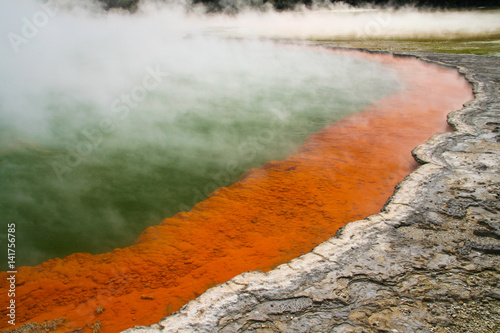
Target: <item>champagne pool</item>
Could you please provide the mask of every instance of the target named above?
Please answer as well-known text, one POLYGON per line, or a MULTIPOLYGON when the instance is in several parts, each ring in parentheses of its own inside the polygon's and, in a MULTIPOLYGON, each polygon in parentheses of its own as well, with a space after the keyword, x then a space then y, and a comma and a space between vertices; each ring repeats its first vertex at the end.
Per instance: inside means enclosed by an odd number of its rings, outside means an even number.
MULTIPOLYGON (((219 188, 188 212, 178 214, 144 230, 134 245, 97 255, 77 253, 62 259, 52 259, 34 267, 19 267, 16 276, 16 303, 23 304, 16 309, 17 327, 32 322, 57 327, 56 333, 78 330, 112 333, 137 325, 149 325, 178 309, 207 289, 246 271, 259 269, 266 271, 307 252, 330 237, 346 223, 378 212, 398 183, 417 166, 410 153, 416 145, 426 141, 432 134, 447 131, 446 114, 457 109, 472 96, 470 85, 455 71, 425 64, 413 58, 396 58, 389 55, 370 56, 351 52, 352 59, 370 59, 397 71, 403 89, 372 103, 363 111, 349 115, 311 135, 288 157, 282 161, 267 162, 262 167, 249 170, 232 186, 219 188)), ((231 162, 209 181, 221 179, 230 172, 236 163, 231 162)), ((254 132, 253 147, 264 144, 263 137, 254 132)), ((8 305, 5 298, 0 300, 0 314, 5 315, 8 305)), ((0 278, 5 281, 8 273, 0 271, 0 278)), ((7 293, 8 289, 0 287, 0 292, 7 293)), ((325 52, 335 58, 339 54, 325 52)), ((1 328, 8 328, 5 321, 1 328)))
MULTIPOLYGON (((308 251, 331 236, 346 223, 378 212, 399 181, 417 166, 409 151, 433 134, 449 130, 445 115, 472 98, 470 86, 457 72, 407 58, 344 52, 264 41, 219 38, 185 20, 185 15, 174 10, 153 8, 131 15, 120 12, 103 13, 77 9, 61 10, 25 44, 15 49, 5 40, 0 43, 0 218, 16 225, 16 325, 49 320, 62 332, 78 330, 111 333, 136 325, 151 324, 174 311, 210 287, 243 272, 256 269, 269 270, 308 251)), ((0 10, 0 33, 19 32, 19 21, 31 3, 8 0, 10 12, 0 10)), ((7 297, 0 300, 0 315, 7 315, 7 297)), ((40 6, 33 1, 31 11, 36 14, 40 6)), ((2 230, 0 240, 3 245, 7 235, 2 230)), ((0 272, 0 279, 6 282, 6 272, 0 272)))
POLYGON ((198 52, 191 52, 201 41, 187 39, 174 56, 167 56, 131 75, 126 82, 120 80, 120 90, 111 85, 109 92, 101 81, 119 79, 100 73, 100 66, 93 67, 91 56, 83 51, 52 75, 64 77, 64 85, 51 78, 35 91, 23 86, 16 87, 17 101, 9 99, 14 79, 3 75, 0 91, 0 179, 0 214, 3 221, 15 222, 17 226, 17 265, 34 265, 51 258, 65 256, 75 252, 101 253, 132 244, 144 229, 193 206, 219 187, 231 185, 249 169, 262 166, 267 161, 284 159, 307 137, 329 124, 396 90, 398 81, 394 72, 380 64, 323 51, 274 45, 270 43, 211 40, 198 52), (60 72, 69 70, 76 72, 69 77, 60 72))

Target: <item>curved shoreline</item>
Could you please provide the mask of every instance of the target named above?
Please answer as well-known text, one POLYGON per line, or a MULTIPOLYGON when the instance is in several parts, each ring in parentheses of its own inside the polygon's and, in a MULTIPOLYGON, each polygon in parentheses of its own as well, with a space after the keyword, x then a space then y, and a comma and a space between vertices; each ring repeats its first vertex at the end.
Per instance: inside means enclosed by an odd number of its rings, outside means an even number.
POLYGON ((20 268, 18 300, 24 305, 19 310, 19 320, 41 322, 58 318, 70 319, 59 330, 94 329, 96 324, 102 332, 115 332, 138 322, 150 324, 165 316, 165 311, 174 310, 207 289, 211 281, 222 282, 242 272, 260 267, 267 270, 310 250, 316 245, 330 237, 345 223, 377 212, 393 191, 396 184, 411 171, 414 162, 409 152, 417 143, 424 142, 431 134, 448 130, 445 121, 446 113, 461 106, 461 98, 469 99, 470 89, 456 71, 444 71, 435 66, 428 66, 414 59, 394 58, 390 55, 382 56, 369 56, 396 66, 410 87, 416 86, 415 90, 404 91, 379 101, 361 113, 349 117, 310 137, 297 153, 283 162, 271 162, 262 168, 248 173, 246 178, 228 188, 220 189, 190 212, 181 214, 145 231, 136 245, 101 255, 76 254, 63 259, 50 260, 39 266, 20 268), (443 81, 451 92, 441 89, 430 89, 430 85, 443 81), (453 89, 457 89, 468 97, 458 96, 453 89), (442 98, 447 94, 454 95, 451 101, 442 98), (387 178, 391 178, 391 182, 379 187, 387 178), (263 263, 263 254, 270 256, 268 261, 263 263), (358 197, 368 198, 361 205, 358 197), (241 228, 245 220, 250 229, 241 228), (364 131, 354 132, 359 124, 364 131), (398 137, 397 148, 393 141, 394 136, 398 137), (347 195, 350 204, 343 203, 347 195), (341 205, 332 206, 333 201, 341 205), (342 187, 349 192, 341 192, 342 187))
POLYGON ((414 149, 413 154, 422 165, 401 182, 381 213, 348 224, 334 237, 314 248, 311 252, 267 272, 247 272, 209 290, 174 314, 151 326, 130 329, 125 332, 281 332, 373 332, 382 331, 405 332, 497 332, 500 328, 500 167, 500 97, 498 93, 500 85, 500 59, 468 55, 426 54, 404 54, 426 61, 457 68, 473 85, 475 98, 462 109, 449 114, 448 121, 456 131, 433 136, 430 140, 414 149))

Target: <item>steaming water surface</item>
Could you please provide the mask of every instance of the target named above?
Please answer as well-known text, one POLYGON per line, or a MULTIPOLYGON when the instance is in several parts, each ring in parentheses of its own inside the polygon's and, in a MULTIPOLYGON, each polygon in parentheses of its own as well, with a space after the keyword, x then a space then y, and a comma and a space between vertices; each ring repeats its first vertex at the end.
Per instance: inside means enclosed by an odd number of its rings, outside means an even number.
MULTIPOLYGON (((397 79, 391 70, 375 63, 311 49, 279 46, 269 42, 226 40, 205 36, 195 30, 186 30, 178 16, 166 11, 133 16, 118 13, 108 15, 69 11, 59 12, 39 34, 14 52, 8 41, 2 44, 0 91, 0 219, 17 223, 17 264, 31 264, 81 251, 97 253, 132 244, 142 230, 180 211, 186 211, 218 187, 232 184, 249 168, 258 167, 267 161, 286 158, 308 136, 330 123, 362 108, 372 101, 397 90, 397 79)), ((16 20, 5 23, 5 31, 16 31, 16 20)))

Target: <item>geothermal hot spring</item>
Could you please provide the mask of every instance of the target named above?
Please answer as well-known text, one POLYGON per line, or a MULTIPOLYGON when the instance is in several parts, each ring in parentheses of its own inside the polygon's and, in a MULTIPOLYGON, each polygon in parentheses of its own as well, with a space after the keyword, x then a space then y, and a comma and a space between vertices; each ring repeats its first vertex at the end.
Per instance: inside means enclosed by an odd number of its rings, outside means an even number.
MULTIPOLYGON (((272 12, 259 16, 252 12, 241 20, 232 16, 203 15, 195 8, 188 15, 185 8, 146 3, 133 14, 121 11, 105 12, 88 1, 73 5, 62 1, 45 3, 2 1, 1 32, 6 37, 0 44, 0 212, 3 225, 1 244, 7 244, 7 224, 15 223, 17 287, 17 324, 48 321, 62 331, 99 328, 103 332, 114 332, 139 324, 152 324, 209 288, 247 270, 268 270, 307 251, 332 236, 343 224, 377 212, 402 178, 417 166, 409 151, 435 133, 450 130, 445 121, 446 115, 473 97, 469 85, 455 72, 414 60, 337 51, 300 44, 284 44, 254 37, 267 34, 248 25, 283 35, 283 16, 272 12)), ((352 13, 335 21, 340 28, 349 17, 365 27, 375 21, 385 30, 387 21, 404 22, 395 13, 381 17, 352 13)), ((449 25, 452 32, 461 33, 461 25, 449 25)), ((3 256, 2 271, 9 270, 7 257, 3 256)), ((294 38, 301 26, 286 31, 294 38)), ((311 26, 303 16, 296 22, 311 26)), ((319 37, 325 32, 315 25, 319 37)), ((11 327, 2 321, 1 328, 11 327)))
POLYGON ((234 183, 248 169, 261 166, 268 161, 285 159, 308 136, 335 121, 398 89, 396 74, 388 68, 369 61, 305 48, 278 46, 271 42, 228 40, 205 36, 179 25, 175 15, 168 13, 136 18, 121 14, 90 16, 60 13, 31 43, 19 46, 18 54, 3 49, 9 57, 2 61, 1 104, 1 172, 2 182, 0 208, 3 220, 17 223, 18 265, 33 265, 55 257, 63 257, 75 252, 101 253, 132 244, 144 229, 180 212, 187 211, 217 188, 234 183))

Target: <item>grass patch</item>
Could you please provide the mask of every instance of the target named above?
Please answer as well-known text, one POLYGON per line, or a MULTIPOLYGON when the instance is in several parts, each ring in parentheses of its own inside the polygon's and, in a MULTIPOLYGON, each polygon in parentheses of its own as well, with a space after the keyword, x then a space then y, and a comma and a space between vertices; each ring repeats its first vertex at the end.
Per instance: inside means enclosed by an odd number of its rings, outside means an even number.
POLYGON ((410 52, 437 52, 444 53, 471 54, 500 57, 500 38, 496 36, 493 38, 461 39, 457 40, 352 40, 348 41, 330 40, 322 40, 320 41, 336 47, 355 48, 362 48, 377 51, 410 52))

